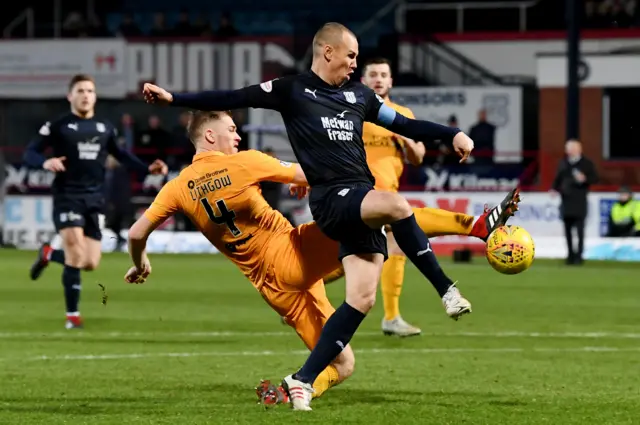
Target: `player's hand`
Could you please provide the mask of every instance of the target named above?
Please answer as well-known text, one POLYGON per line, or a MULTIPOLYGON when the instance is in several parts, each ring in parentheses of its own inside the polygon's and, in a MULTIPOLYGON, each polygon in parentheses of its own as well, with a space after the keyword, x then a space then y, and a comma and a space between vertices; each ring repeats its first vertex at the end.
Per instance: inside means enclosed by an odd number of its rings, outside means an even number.
POLYGON ((150 104, 157 103, 162 105, 166 105, 172 103, 173 97, 171 93, 160 87, 149 83, 145 83, 143 87, 143 95, 146 102, 150 104))
POLYGON ((467 136, 464 132, 458 132, 453 139, 453 147, 455 151, 461 158, 459 162, 461 163, 466 162, 468 158, 474 147, 474 143, 472 139, 467 136))
POLYGON ((308 186, 304 186, 293 184, 292 183, 289 187, 289 191, 291 195, 295 195, 298 200, 300 200, 304 198, 308 195, 309 188, 308 186))
POLYGON ((158 174, 167 175, 168 173, 168 168, 167 164, 163 161, 159 159, 156 159, 148 168, 150 174, 158 174))
POLYGON ((63 163, 66 159, 66 157, 53 157, 55 158, 50 158, 46 160, 43 164, 43 168, 46 170, 54 172, 62 172, 66 171, 66 169, 63 163))
POLYGON ((142 284, 144 283, 151 272, 151 266, 147 259, 147 262, 143 262, 141 270, 134 266, 129 269, 124 278, 127 283, 142 284))

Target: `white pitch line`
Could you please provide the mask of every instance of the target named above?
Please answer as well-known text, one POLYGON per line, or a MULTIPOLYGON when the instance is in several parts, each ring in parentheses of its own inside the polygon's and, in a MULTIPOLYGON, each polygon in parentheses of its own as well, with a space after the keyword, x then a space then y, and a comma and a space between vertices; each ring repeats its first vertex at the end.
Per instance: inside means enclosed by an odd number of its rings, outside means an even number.
MULTIPOLYGON (((280 357, 287 356, 308 355, 309 351, 303 350, 292 350, 283 352, 269 351, 247 351, 225 352, 202 352, 136 353, 81 355, 56 355, 50 356, 46 355, 22 358, 0 358, 0 361, 45 361, 68 360, 110 360, 127 359, 203 357, 271 357, 275 356, 280 357)), ((597 353, 640 352, 640 347, 596 347, 586 346, 584 347, 561 348, 549 347, 519 348, 365 348, 356 350, 357 355, 380 354, 440 354, 463 353, 524 353, 528 352, 547 353, 568 353, 572 352, 597 353)))
MULTIPOLYGON (((288 331, 260 332, 248 331, 221 331, 199 332, 122 332, 118 331, 110 332, 73 331, 61 332, 0 332, 0 339, 21 338, 53 338, 57 337, 100 338, 147 337, 169 338, 182 337, 216 338, 223 337, 290 337, 295 335, 292 329, 288 331)), ((608 332, 527 332, 515 331, 493 332, 472 332, 463 331, 459 332, 423 332, 422 336, 461 337, 504 338, 555 338, 614 339, 640 339, 640 333, 608 332)), ((362 336, 380 336, 382 332, 363 331, 355 334, 362 336)))

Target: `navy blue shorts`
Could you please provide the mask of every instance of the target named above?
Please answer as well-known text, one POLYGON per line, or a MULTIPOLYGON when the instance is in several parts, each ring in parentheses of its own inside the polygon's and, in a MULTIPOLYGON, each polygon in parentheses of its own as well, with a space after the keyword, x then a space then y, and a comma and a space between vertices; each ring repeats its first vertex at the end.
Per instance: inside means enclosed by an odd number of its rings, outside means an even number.
POLYGON ((75 195, 54 195, 53 204, 53 220, 57 233, 62 229, 74 227, 79 227, 83 228, 85 236, 100 241, 102 240, 102 232, 105 222, 105 217, 103 213, 105 203, 103 194, 75 195))
POLYGON ((361 203, 369 191, 373 190, 373 186, 366 184, 347 184, 338 186, 314 188, 310 192, 310 208, 315 221, 324 234, 340 243, 339 260, 349 255, 379 253, 384 255, 385 261, 388 257, 386 236, 383 229, 372 229, 363 222, 361 216, 361 203))

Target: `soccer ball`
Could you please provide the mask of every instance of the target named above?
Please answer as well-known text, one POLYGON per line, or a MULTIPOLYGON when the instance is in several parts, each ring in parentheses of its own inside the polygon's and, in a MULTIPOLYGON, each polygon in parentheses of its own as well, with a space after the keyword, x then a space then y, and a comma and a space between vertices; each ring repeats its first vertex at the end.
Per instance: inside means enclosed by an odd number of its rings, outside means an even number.
POLYGON ((486 252, 486 256, 489 263, 495 270, 503 274, 517 274, 522 272, 529 268, 533 262, 535 254, 535 249, 534 242, 529 233, 524 229, 518 226, 506 225, 498 228, 490 235, 487 241, 486 252))

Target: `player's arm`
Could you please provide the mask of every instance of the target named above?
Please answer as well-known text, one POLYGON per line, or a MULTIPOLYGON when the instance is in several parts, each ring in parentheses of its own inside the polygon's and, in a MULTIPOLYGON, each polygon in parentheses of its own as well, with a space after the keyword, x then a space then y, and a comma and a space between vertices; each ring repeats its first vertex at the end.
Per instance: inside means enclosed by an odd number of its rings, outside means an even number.
POLYGON ((384 104, 382 100, 369 88, 370 94, 367 101, 367 114, 364 118, 393 132, 415 140, 427 140, 440 141, 446 143, 451 143, 463 162, 467 159, 473 149, 473 141, 463 132, 458 128, 454 128, 424 120, 411 119, 397 112, 392 108, 384 104))
POLYGON ((256 181, 271 181, 288 184, 289 183, 302 186, 307 186, 308 182, 303 170, 299 164, 282 161, 258 151, 252 150, 240 153, 246 157, 242 159, 246 170, 253 175, 256 181))
POLYGON ((285 108, 291 92, 291 77, 281 78, 259 84, 250 86, 235 90, 227 90, 205 91, 197 93, 171 93, 158 86, 148 83, 144 84, 143 93, 147 103, 160 103, 178 107, 183 107, 200 110, 229 110, 245 108, 261 108, 281 111, 285 108))
POLYGON ((146 251, 146 245, 149 235, 160 225, 179 210, 179 193, 174 179, 162 188, 151 205, 145 212, 131 227, 128 234, 129 252, 133 265, 125 276, 125 280, 130 283, 142 283, 151 272, 151 266, 146 251))
POLYGON ((53 144, 52 141, 53 137, 51 123, 47 121, 40 129, 37 136, 34 139, 27 147, 22 160, 29 166, 35 168, 43 168, 55 172, 64 172, 65 168, 64 163, 65 157, 47 159, 44 155, 45 150, 53 144))
POLYGON ((405 155, 410 164, 415 166, 419 166, 422 164, 424 157, 426 153, 426 149, 425 145, 421 142, 417 142, 409 138, 399 135, 395 136, 403 140, 405 155))
MULTIPOLYGON (((420 166, 423 162, 426 151, 426 147, 422 142, 416 141, 404 136, 396 135, 403 140, 404 144, 405 155, 409 163, 415 166, 420 166)), ((407 109, 406 117, 411 119, 415 119, 415 117, 410 109, 407 109)))
POLYGON ((110 154, 126 167, 131 170, 146 174, 148 173, 155 174, 161 174, 166 175, 168 172, 168 168, 164 162, 160 160, 155 160, 151 165, 147 165, 136 156, 130 152, 121 148, 117 142, 117 131, 113 128, 109 139, 107 143, 107 152, 110 154))

